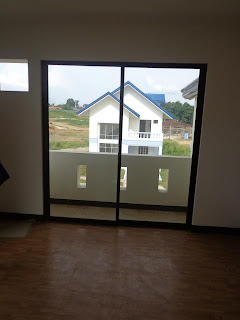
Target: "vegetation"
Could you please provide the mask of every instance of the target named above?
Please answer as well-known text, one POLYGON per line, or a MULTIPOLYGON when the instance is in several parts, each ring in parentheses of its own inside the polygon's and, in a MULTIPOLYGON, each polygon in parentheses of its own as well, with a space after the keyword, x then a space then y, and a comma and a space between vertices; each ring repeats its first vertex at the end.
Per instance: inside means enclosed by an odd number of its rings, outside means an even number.
POLYGON ((55 109, 49 109, 49 116, 50 120, 52 118, 58 119, 57 118, 69 118, 73 119, 71 118, 79 119, 79 118, 76 113, 76 111, 63 110, 55 109))
POLYGON ((69 148, 73 149, 81 147, 85 147, 89 144, 84 141, 85 142, 71 141, 49 141, 49 148, 50 150, 54 150, 69 149, 69 148))
POLYGON ((162 179, 162 181, 159 181, 159 186, 161 186, 166 189, 167 189, 167 185, 168 181, 167 182, 168 178, 168 169, 161 169, 160 175, 162 179))
POLYGON ((174 115, 175 119, 176 119, 185 123, 190 124, 192 125, 193 121, 193 119, 194 107, 187 103, 185 102, 183 105, 181 102, 177 101, 178 102, 171 102, 163 103, 161 104, 163 108, 164 108, 172 114, 174 115))
POLYGON ((63 107, 64 110, 71 110, 75 108, 75 102, 72 98, 68 98, 70 99, 67 99, 66 103, 63 107))
POLYGON ((163 155, 180 156, 190 156, 191 154, 190 146, 188 145, 180 144, 179 142, 171 140, 164 140, 163 143, 163 148, 162 153, 163 155))
POLYGON ((49 144, 50 150, 72 149, 81 148, 85 148, 84 151, 88 150, 89 140, 89 117, 77 116, 76 111, 71 110, 53 109, 49 109, 49 137, 50 139, 49 144))
POLYGON ((76 111, 70 110, 66 110, 50 109, 49 112, 49 121, 60 122, 65 123, 69 125, 80 127, 89 127, 89 117, 85 116, 83 116, 79 117, 76 113, 76 111))

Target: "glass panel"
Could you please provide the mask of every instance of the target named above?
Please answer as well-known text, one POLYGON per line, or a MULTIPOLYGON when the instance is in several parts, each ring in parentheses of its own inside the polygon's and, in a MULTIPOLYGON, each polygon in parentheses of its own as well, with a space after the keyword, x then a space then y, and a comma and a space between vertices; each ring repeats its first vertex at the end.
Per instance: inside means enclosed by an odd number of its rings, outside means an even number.
MULTIPOLYGON (((131 68, 125 68, 124 102, 123 121, 122 160, 122 166, 128 168, 127 187, 123 188, 123 177, 121 181, 120 206, 120 219, 163 222, 186 223, 186 211, 184 207, 187 207, 191 162, 192 137, 194 130, 194 122, 196 107, 197 91, 196 80, 199 76, 199 70, 191 69, 131 68), (161 209, 168 206, 175 208, 183 207, 182 212, 176 212, 162 211, 161 209), (190 87, 188 96, 182 91, 186 86, 190 87)), ((121 93, 117 91, 115 95, 118 99, 121 93)))
POLYGON ((51 215, 90 219, 115 220, 116 214, 117 169, 118 159, 119 113, 119 101, 110 93, 120 86, 120 68, 116 67, 74 66, 49 65, 49 129, 50 161, 50 195, 52 200, 51 215), (76 201, 83 205, 85 200, 89 204, 97 202, 106 207, 97 208, 90 206, 76 205, 76 201), (64 199, 67 204, 63 205, 57 203, 57 199, 64 199))
POLYGON ((29 91, 28 69, 28 61, 23 59, 19 60, 15 59, 11 59, 3 60, 5 59, 0 59, 0 91, 29 91))

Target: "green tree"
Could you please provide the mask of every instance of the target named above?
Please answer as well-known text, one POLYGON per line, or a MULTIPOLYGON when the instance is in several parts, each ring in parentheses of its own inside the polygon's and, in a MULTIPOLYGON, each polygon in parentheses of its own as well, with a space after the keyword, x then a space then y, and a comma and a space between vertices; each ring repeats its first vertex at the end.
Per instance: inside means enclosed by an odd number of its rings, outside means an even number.
POLYGON ((79 108, 79 100, 75 100, 75 107, 78 108, 79 108))
POLYGON ((72 108, 76 107, 75 106, 75 102, 72 98, 68 98, 70 99, 67 99, 66 105, 67 105, 72 108))
POLYGON ((183 122, 188 124, 192 124, 193 123, 193 119, 194 107, 189 104, 186 101, 183 105, 181 102, 177 101, 178 102, 172 102, 162 103, 161 105, 168 111, 172 114, 174 115, 175 119, 176 119, 183 122))

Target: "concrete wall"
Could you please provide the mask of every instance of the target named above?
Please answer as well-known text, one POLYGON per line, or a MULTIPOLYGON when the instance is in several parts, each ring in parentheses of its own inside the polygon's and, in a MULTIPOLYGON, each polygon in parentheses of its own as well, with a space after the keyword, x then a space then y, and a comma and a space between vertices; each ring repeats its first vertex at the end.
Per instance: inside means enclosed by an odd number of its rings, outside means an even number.
POLYGON ((208 63, 208 71, 200 153, 193 221, 196 225, 240 227, 239 198, 239 183, 240 179, 239 160, 240 155, 239 144, 239 118, 240 114, 239 97, 239 75, 240 71, 239 60, 240 53, 239 32, 239 24, 221 19, 211 22, 210 20, 198 21, 177 18, 170 21, 151 22, 133 23, 94 24, 92 19, 90 23, 64 24, 64 18, 58 23, 52 24, 45 21, 41 24, 16 24, 11 20, 8 24, 0 26, 0 58, 17 58, 28 59, 29 65, 30 93, 0 93, 0 153, 1 159, 11 175, 11 179, 0 188, 0 211, 20 212, 36 214, 43 214, 42 194, 41 87, 40 59, 62 60, 129 61, 163 62, 208 63))
MULTIPOLYGON (((61 199, 82 200, 109 202, 116 202, 117 165, 117 154, 111 154, 85 153, 75 152, 71 153, 66 151, 50 151, 50 194, 51 198, 61 199), (86 181, 86 188, 79 187, 80 183, 80 174, 78 168, 81 165, 86 165, 86 170, 87 174, 86 181)), ((120 200, 125 203, 146 204, 180 206, 187 206, 191 162, 191 158, 187 157, 147 156, 141 155, 123 155, 122 160, 122 166, 127 168, 127 190, 121 191, 120 200), (159 191, 158 187, 159 169, 169 169, 168 178, 168 187, 167 191, 159 191)))

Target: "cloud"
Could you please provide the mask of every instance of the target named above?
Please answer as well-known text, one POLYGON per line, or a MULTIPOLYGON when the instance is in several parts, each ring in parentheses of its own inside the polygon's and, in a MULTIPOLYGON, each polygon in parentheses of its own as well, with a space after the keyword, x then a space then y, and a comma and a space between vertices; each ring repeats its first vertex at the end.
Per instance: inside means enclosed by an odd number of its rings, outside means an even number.
POLYGON ((23 91, 27 91, 28 89, 28 65, 24 63, 25 64, 13 63, 0 63, 0 81, 1 89, 4 90, 23 91))
POLYGON ((164 93, 170 95, 175 95, 180 93, 180 89, 175 85, 163 84, 163 82, 160 83, 154 80, 151 76, 147 76, 146 78, 148 86, 149 86, 150 90, 154 91, 155 94, 155 92, 164 93))

